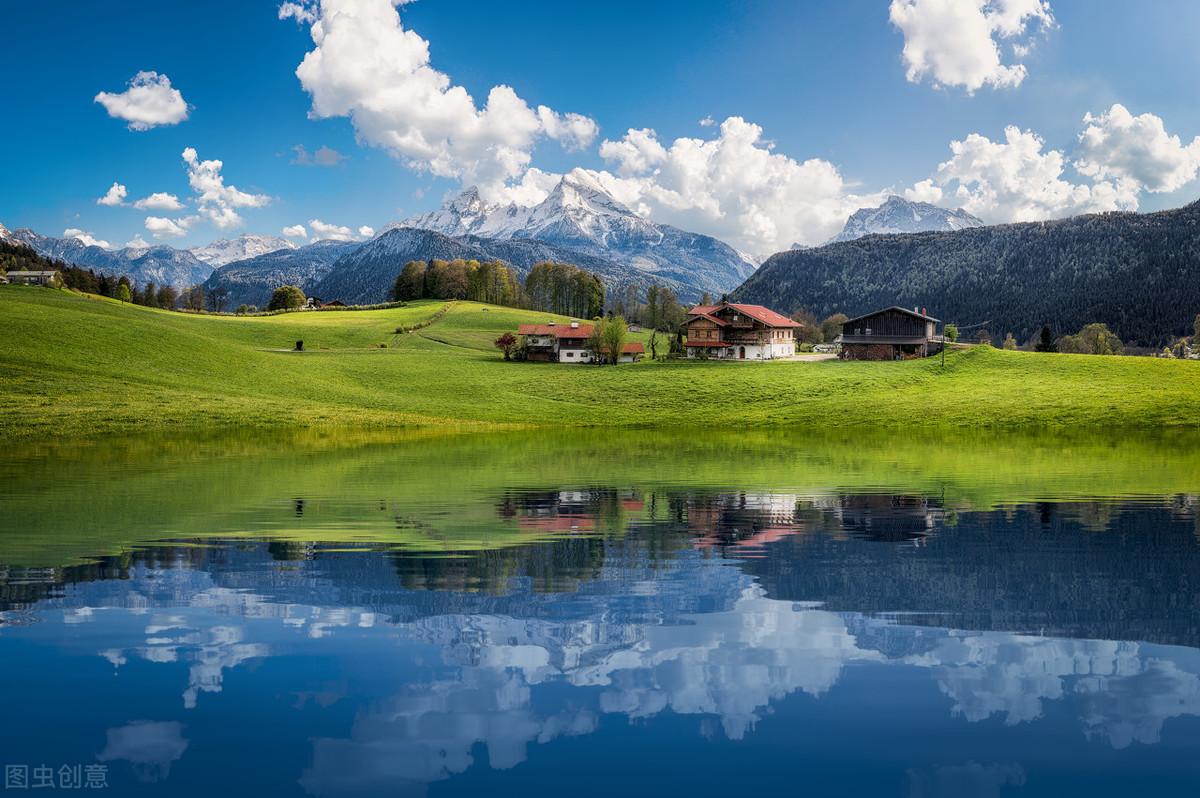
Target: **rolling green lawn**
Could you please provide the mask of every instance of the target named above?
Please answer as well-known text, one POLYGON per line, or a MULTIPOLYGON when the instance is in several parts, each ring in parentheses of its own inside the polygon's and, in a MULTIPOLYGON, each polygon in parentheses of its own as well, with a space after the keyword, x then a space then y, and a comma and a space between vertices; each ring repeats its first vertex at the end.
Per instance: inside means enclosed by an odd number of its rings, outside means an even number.
POLYGON ((210 317, 168 312, 37 287, 0 286, 0 439, 35 438, 210 427, 421 426, 477 428, 514 426, 825 427, 1134 427, 1195 426, 1200 418, 1200 363, 1152 359, 1033 354, 981 348, 927 361, 894 363, 788 362, 765 363, 649 362, 606 368, 503 362, 490 342, 519 323, 549 319, 549 315, 459 301, 432 326, 398 335, 394 330, 432 318, 446 303, 430 301, 388 310, 296 313, 270 317, 210 317), (286 352, 301 338, 308 352, 286 352))

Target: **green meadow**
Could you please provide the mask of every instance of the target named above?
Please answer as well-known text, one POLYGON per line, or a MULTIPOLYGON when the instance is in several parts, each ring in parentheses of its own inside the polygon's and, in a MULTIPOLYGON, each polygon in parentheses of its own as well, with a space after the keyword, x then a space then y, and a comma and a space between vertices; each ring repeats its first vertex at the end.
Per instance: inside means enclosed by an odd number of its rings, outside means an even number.
POLYGON ((845 429, 888 428, 1029 428, 1088 429, 1193 427, 1200 418, 1200 363, 1141 358, 1035 354, 979 348, 918 362, 884 363, 808 362, 738 363, 660 361, 609 367, 503 362, 491 341, 523 322, 548 320, 548 314, 468 303, 421 302, 386 310, 294 313, 267 317, 204 316, 162 311, 41 287, 0 286, 0 439, 130 435, 194 429, 381 428, 488 429, 522 427, 620 427, 845 429), (444 307, 446 312, 422 330, 397 332, 434 318, 444 307), (303 339, 305 352, 286 351, 303 339))

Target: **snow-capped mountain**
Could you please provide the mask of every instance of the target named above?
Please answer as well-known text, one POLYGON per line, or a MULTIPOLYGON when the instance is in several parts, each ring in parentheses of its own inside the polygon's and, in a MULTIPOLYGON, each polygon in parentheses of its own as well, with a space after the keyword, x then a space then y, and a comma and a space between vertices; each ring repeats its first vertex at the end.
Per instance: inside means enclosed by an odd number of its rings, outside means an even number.
MULTIPOLYGON (((569 250, 541 240, 486 238, 468 235, 452 237, 428 229, 409 227, 393 227, 371 241, 357 245, 334 263, 320 281, 305 290, 327 300, 338 299, 345 302, 368 303, 385 301, 402 265, 410 260, 452 259, 504 261, 523 278, 536 263, 546 261, 569 262, 601 276, 615 293, 642 280, 643 275, 631 266, 576 250, 569 250)), ((662 284, 681 294, 687 287, 667 278, 662 284)), ((274 253, 281 257, 290 253, 274 253)), ((238 267, 256 262, 248 261, 238 267)))
POLYGON ((280 285, 291 284, 300 286, 307 294, 327 275, 337 260, 362 246, 361 242, 348 242, 324 240, 296 248, 278 249, 253 257, 229 263, 216 269, 204 284, 207 291, 225 291, 227 309, 243 304, 265 307, 274 289, 280 285))
POLYGON ((189 250, 197 259, 216 268, 233 262, 256 257, 271 252, 298 249, 296 244, 282 237, 244 234, 233 239, 221 239, 201 247, 194 247, 189 250))
POLYGON ((109 250, 96 246, 88 245, 76 238, 60 238, 44 236, 26 228, 11 232, 10 237, 29 246, 40 255, 114 276, 125 275, 139 284, 147 282, 184 287, 202 282, 212 273, 212 267, 202 262, 187 250, 178 250, 167 245, 157 245, 109 250))
POLYGON ((2 224, 0 224, 0 241, 16 242, 17 241, 13 237, 11 232, 2 224))
POLYGON ((644 284, 654 280, 681 284, 687 298, 697 298, 702 291, 718 294, 732 290, 757 268, 753 260, 714 238, 646 220, 614 198, 587 172, 577 169, 564 176, 543 201, 531 207, 486 203, 475 188, 467 189, 438 210, 403 221, 396 226, 431 230, 453 237, 468 235, 493 240, 524 239, 540 241, 628 265, 642 274, 644 284))
POLYGON ((950 231, 985 226, 983 221, 961 209, 944 209, 928 203, 911 201, 892 195, 878 208, 863 208, 851 215, 840 233, 827 243, 832 243, 853 240, 869 234, 897 234, 936 231, 950 231))

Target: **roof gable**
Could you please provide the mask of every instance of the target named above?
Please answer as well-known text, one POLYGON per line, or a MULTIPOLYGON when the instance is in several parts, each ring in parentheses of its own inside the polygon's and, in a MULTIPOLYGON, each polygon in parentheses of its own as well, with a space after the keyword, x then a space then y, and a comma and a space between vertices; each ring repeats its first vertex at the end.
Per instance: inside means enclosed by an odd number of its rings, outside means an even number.
POLYGON ((940 320, 926 314, 911 309, 898 306, 892 306, 878 310, 849 319, 842 323, 844 327, 854 322, 873 317, 889 312, 897 312, 926 321, 938 323, 940 320))

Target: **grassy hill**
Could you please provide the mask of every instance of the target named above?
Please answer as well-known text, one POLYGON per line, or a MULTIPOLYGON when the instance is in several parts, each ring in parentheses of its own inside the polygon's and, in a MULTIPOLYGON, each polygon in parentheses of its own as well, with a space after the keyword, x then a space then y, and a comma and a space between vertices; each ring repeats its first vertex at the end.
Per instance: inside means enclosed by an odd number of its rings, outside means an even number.
POLYGON ((1194 426, 1200 417, 1200 363, 1149 359, 1049 355, 981 349, 949 355, 944 368, 938 360, 900 363, 782 363, 651 362, 606 368, 503 362, 490 341, 524 321, 545 321, 547 314, 459 302, 433 324, 410 334, 395 331, 433 318, 446 303, 431 301, 389 310, 299 313, 268 317, 216 317, 181 314, 41 288, 0 286, 0 403, 0 439, 131 433, 202 427, 404 426, 487 427, 527 425, 721 427, 1121 427, 1194 426), (300 339, 308 352, 287 352, 300 339))

